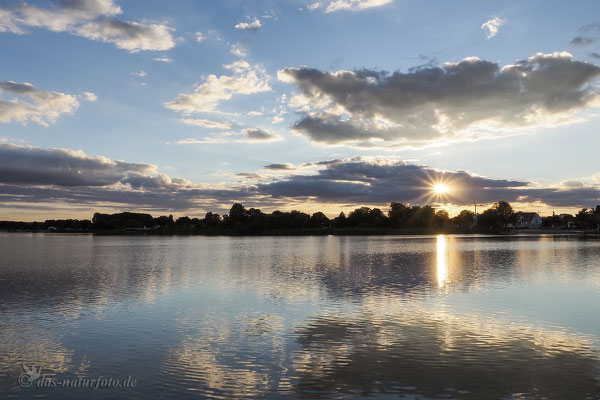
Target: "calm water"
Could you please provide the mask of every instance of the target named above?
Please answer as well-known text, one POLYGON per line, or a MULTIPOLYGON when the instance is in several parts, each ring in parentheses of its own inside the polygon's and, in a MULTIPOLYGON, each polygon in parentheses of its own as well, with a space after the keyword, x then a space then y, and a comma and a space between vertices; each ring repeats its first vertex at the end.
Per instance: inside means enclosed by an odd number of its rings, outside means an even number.
POLYGON ((600 391, 600 241, 555 236, 487 237, 460 236, 420 237, 282 237, 246 238, 164 237, 102 237, 86 235, 0 234, 0 398, 102 399, 115 398, 314 398, 599 399, 600 391), (137 384, 118 388, 61 387, 65 379, 91 379, 100 377, 124 380, 131 376, 137 384), (23 365, 41 367, 40 377, 25 389, 17 384, 24 374, 23 365), (53 380, 57 386, 45 387, 39 383, 53 380))

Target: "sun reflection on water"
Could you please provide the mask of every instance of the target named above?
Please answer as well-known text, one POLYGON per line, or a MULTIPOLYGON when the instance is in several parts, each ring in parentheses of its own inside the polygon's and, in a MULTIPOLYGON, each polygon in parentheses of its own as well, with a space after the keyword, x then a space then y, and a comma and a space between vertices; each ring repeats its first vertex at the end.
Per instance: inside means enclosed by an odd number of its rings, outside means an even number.
POLYGON ((448 279, 448 265, 447 260, 446 241, 446 237, 443 235, 437 235, 437 242, 436 246, 437 250, 437 278, 438 286, 443 287, 445 283, 448 279))

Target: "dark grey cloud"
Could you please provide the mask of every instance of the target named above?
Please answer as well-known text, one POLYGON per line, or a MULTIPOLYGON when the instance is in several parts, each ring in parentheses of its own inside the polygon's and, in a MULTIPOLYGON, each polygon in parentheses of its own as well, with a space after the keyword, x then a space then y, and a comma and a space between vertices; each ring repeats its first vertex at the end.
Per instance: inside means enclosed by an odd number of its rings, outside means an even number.
POLYGON ((186 210, 212 206, 242 200, 252 202, 260 195, 251 187, 232 187, 219 189, 193 184, 185 179, 168 176, 157 172, 154 165, 143 163, 133 163, 88 155, 83 152, 64 149, 43 149, 35 147, 10 144, 0 144, 0 198, 6 208, 10 203, 15 205, 49 203, 77 205, 86 205, 100 207, 111 206, 125 209, 186 210))
POLYGON ((442 67, 427 66, 405 72, 390 73, 369 69, 331 72, 308 68, 286 68, 278 72, 279 79, 296 84, 307 107, 315 107, 309 111, 301 109, 304 115, 292 128, 318 142, 333 143, 372 139, 420 144, 424 141, 444 139, 452 140, 478 134, 474 128, 484 124, 487 130, 501 134, 505 131, 555 122, 589 106, 600 94, 598 87, 592 84, 600 77, 600 66, 574 60, 568 52, 548 54, 539 54, 503 67, 496 63, 471 57, 456 63, 447 63, 442 67))
POLYGON ((594 43, 600 39, 600 23, 593 23, 586 25, 582 26, 578 31, 579 35, 573 38, 570 43, 573 45, 582 46, 588 45, 594 43))
POLYGON ((241 172, 243 173, 238 173, 235 175, 244 178, 251 179, 255 180, 264 179, 265 177, 259 174, 255 173, 247 173, 241 172))
POLYGON ((600 60, 600 54, 595 52, 591 52, 587 54, 589 55, 588 56, 595 59, 600 60))
POLYGON ((128 163, 123 161, 114 161, 100 156, 89 156, 80 151, 76 151, 64 149, 42 149, 34 147, 9 144, 0 144, 0 183, 41 185, 78 186, 103 186, 116 184, 123 180, 127 179, 129 175, 136 176, 140 174, 149 174, 153 172, 155 167, 149 164, 128 163))
POLYGON ((434 202, 452 203, 458 205, 468 205, 474 203, 488 203, 504 200, 512 202, 540 202, 549 206, 564 207, 590 207, 600 203, 600 187, 587 186, 580 182, 555 188, 536 188, 526 181, 486 178, 463 171, 440 171, 428 167, 398 162, 375 160, 370 161, 359 157, 351 159, 341 159, 317 163, 321 168, 316 175, 294 175, 285 179, 257 185, 259 193, 279 198, 309 198, 318 202, 327 202, 357 204, 384 205, 394 201, 416 204, 424 204, 434 202), (450 186, 451 191, 441 199, 431 193, 433 184, 442 182, 450 186))
MULTIPOLYGON (((357 157, 302 164, 302 168, 317 169, 313 175, 298 173, 289 175, 284 178, 268 178, 252 172, 237 175, 246 179, 245 183, 218 188, 192 183, 184 179, 157 173, 155 165, 141 163, 133 163, 88 155, 80 151, 61 149, 47 149, 9 144, 0 144, 0 200, 5 207, 30 205, 44 207, 54 203, 59 207, 69 206, 110 207, 131 210, 168 210, 175 211, 227 209, 233 202, 241 202, 247 206, 271 209, 307 201, 332 204, 384 206, 394 201, 423 205, 439 202, 465 206, 474 203, 489 203, 501 200, 513 202, 538 202, 557 207, 590 207, 600 204, 600 188, 579 182, 563 182, 559 187, 539 188, 526 181, 486 178, 464 171, 441 171, 428 167, 397 161, 357 157), (444 199, 432 196, 432 185, 441 182, 450 186, 451 190, 444 199)), ((288 164, 274 164, 276 169, 288 164)))
POLYGON ((431 197, 432 186, 436 183, 445 182, 453 188, 446 200, 460 204, 469 204, 473 202, 491 202, 503 199, 514 201, 522 194, 522 189, 527 188, 530 182, 485 178, 476 176, 463 171, 440 171, 427 167, 409 164, 400 161, 396 162, 377 160, 371 161, 357 157, 353 159, 342 159, 319 163, 325 168, 320 169, 316 175, 294 175, 283 180, 258 185, 259 192, 276 197, 308 197, 324 202, 364 204, 387 204, 392 201, 422 204, 427 202, 441 200, 431 197))
POLYGON ((264 166, 265 169, 270 170, 278 171, 283 170, 291 170, 295 169, 292 163, 274 163, 273 164, 269 164, 264 166))

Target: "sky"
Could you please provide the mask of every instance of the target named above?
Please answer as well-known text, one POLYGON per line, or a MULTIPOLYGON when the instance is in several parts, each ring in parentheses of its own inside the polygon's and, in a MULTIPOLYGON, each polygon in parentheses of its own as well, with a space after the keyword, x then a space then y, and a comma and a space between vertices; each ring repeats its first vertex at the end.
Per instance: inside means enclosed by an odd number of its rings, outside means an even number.
POLYGON ((526 1, 292 0, 174 0, 89 0, 35 1, 5 0, 0 3, 0 215, 0 220, 41 220, 53 218, 90 218, 94 212, 134 211, 202 217, 207 211, 226 212, 235 201, 267 211, 282 210, 322 211, 331 216, 365 205, 384 209, 393 201, 416 205, 430 204, 454 213, 477 204, 484 208, 499 200, 509 201, 515 208, 546 214, 575 211, 600 205, 600 109, 600 2, 526 1), (449 188, 444 195, 431 191, 440 182, 449 188))

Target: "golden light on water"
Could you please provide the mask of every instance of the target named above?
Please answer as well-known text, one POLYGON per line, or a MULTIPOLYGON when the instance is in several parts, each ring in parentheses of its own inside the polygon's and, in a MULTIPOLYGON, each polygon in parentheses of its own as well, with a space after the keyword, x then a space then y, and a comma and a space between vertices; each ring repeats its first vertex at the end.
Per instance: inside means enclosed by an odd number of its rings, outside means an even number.
POLYGON ((437 242, 436 246, 437 250, 437 278, 438 286, 443 287, 445 283, 448 279, 448 267, 446 245, 446 237, 443 235, 437 235, 437 242))

